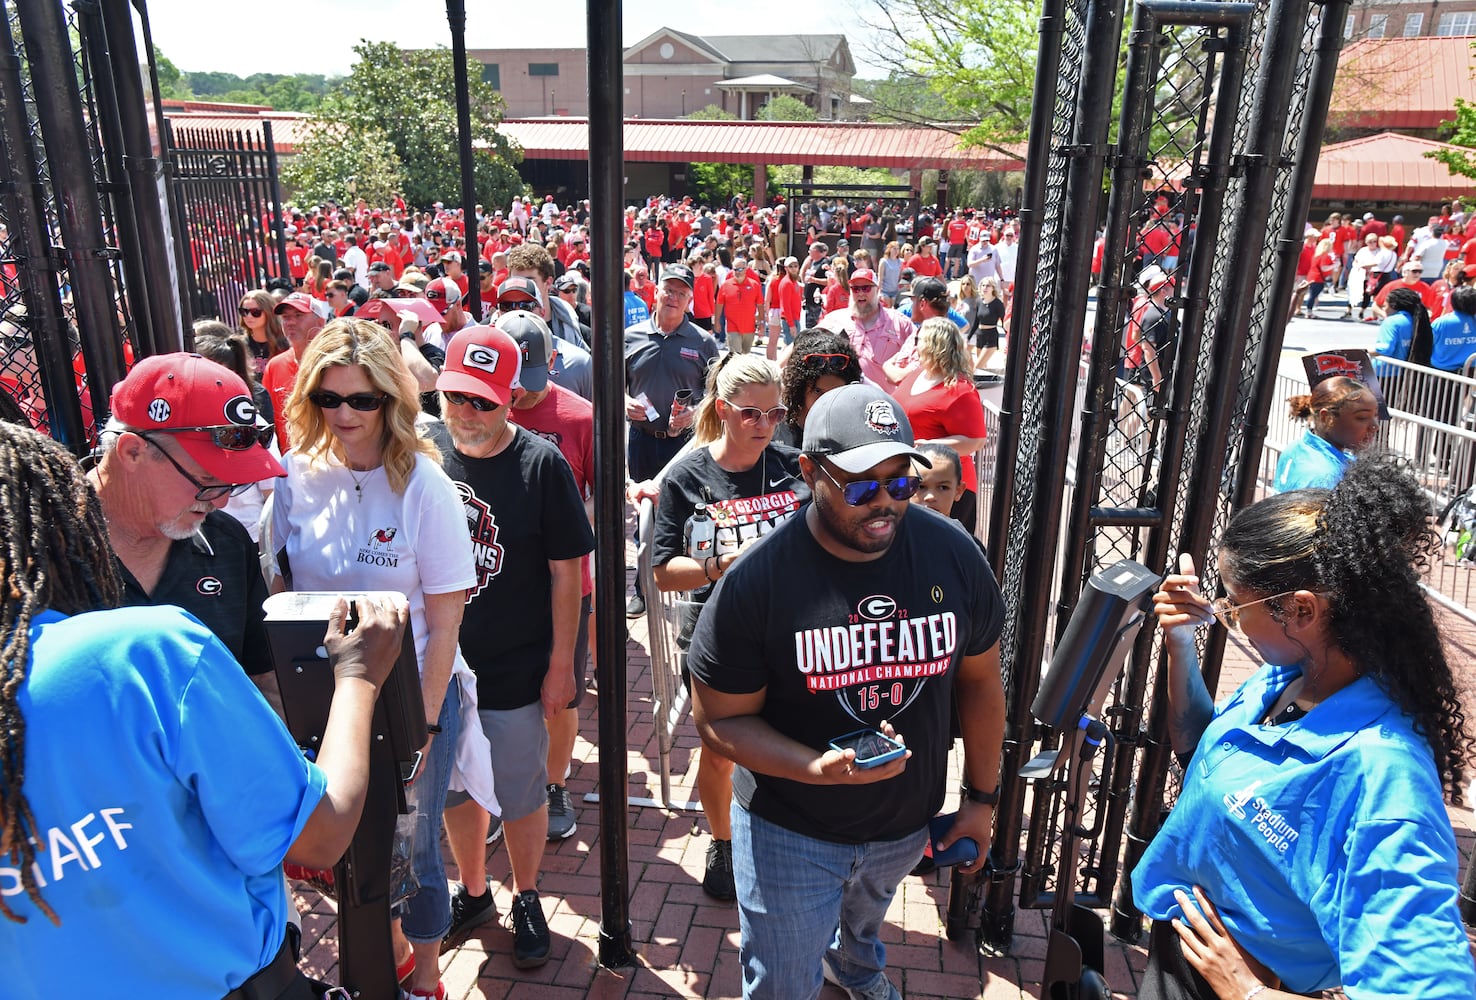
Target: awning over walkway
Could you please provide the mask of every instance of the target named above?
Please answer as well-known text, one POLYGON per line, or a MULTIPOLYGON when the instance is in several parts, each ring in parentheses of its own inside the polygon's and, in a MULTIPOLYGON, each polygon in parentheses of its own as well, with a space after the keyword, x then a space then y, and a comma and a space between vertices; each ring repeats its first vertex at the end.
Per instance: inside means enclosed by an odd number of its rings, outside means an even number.
MULTIPOLYGON (((1013 158, 980 148, 960 149, 956 134, 940 129, 908 126, 847 123, 782 123, 738 121, 655 121, 627 119, 624 130, 625 160, 635 162, 712 162, 778 165, 817 165, 919 169, 1023 170, 1024 148, 1013 158)), ((585 118, 506 119, 498 129, 521 145, 527 159, 588 159, 588 126, 585 118)))
POLYGON ((1323 147, 1317 166, 1313 191, 1313 199, 1335 201, 1416 203, 1435 202, 1470 193, 1476 186, 1476 180, 1452 174, 1445 165, 1424 155, 1427 151, 1459 147, 1391 132, 1379 134, 1323 147))
POLYGON ((1456 98, 1476 102, 1476 62, 1471 37, 1426 36, 1377 39, 1362 39, 1346 46, 1340 55, 1328 122, 1337 127, 1395 129, 1432 129, 1453 118, 1456 98))

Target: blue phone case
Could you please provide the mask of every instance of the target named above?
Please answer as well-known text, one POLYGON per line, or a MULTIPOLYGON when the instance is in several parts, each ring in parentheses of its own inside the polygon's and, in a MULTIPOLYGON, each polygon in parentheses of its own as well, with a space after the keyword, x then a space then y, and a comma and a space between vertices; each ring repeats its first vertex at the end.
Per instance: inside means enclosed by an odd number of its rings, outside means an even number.
POLYGON ((871 768, 900 757, 907 751, 905 746, 874 729, 861 729, 830 741, 829 746, 838 752, 848 748, 857 750, 855 765, 862 768, 871 768), (883 752, 864 756, 854 744, 861 739, 870 742, 880 741, 890 748, 883 752))
POLYGON ((934 817, 929 824, 929 831, 934 865, 939 868, 959 864, 970 864, 979 857, 978 843, 973 839, 968 837, 961 838, 945 851, 938 848, 939 840, 953 827, 957 813, 949 813, 934 817))

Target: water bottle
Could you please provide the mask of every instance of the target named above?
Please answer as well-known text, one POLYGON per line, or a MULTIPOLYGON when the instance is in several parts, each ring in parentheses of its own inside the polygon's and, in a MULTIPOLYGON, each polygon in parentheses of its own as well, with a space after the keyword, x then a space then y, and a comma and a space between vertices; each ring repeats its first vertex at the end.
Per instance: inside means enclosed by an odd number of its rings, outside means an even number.
POLYGON ((690 557, 700 562, 713 555, 715 550, 715 524, 708 514, 706 504, 698 503, 693 514, 687 521, 684 531, 687 550, 690 557))

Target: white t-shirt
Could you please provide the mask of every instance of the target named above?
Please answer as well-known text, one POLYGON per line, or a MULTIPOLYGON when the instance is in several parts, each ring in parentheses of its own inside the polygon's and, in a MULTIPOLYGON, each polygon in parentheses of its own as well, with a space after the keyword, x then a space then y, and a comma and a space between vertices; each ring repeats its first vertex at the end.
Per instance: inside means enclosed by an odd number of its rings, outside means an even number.
MULTIPOLYGON (((466 591, 476 585, 476 574, 463 505, 454 485, 434 460, 420 454, 402 496, 391 491, 383 466, 365 474, 353 473, 332 457, 316 463, 295 452, 282 459, 288 475, 278 480, 272 507, 272 537, 278 550, 286 550, 295 591, 397 591, 407 596, 418 664, 423 672, 428 635, 424 596, 466 591)), ((476 714, 475 679, 457 646, 452 672, 460 687, 462 735, 458 745, 457 766, 467 790, 495 815, 499 812, 492 796, 490 752, 476 714)))
POLYGON ((356 245, 347 248, 342 261, 343 266, 352 269, 355 275, 355 283, 364 288, 368 288, 368 261, 367 254, 356 245))

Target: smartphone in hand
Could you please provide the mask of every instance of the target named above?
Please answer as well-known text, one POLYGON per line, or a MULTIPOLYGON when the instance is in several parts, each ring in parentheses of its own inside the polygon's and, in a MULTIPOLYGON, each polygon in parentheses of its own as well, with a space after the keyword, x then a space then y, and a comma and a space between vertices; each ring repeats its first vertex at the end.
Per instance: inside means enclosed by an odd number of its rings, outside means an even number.
POLYGON ((850 749, 855 751, 855 765, 862 768, 871 768, 898 758, 906 752, 906 748, 901 742, 888 737, 879 731, 872 729, 862 729, 831 740, 829 744, 832 749, 839 751, 850 749))

